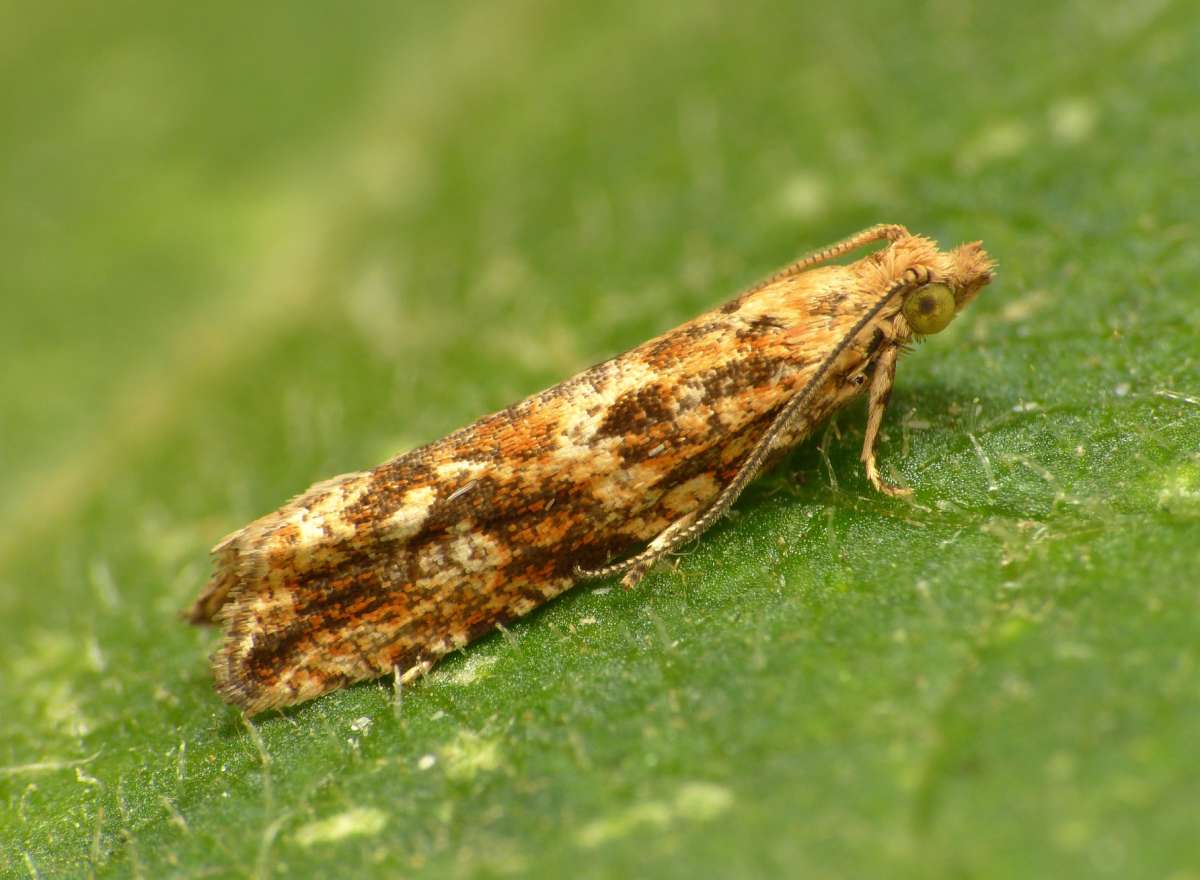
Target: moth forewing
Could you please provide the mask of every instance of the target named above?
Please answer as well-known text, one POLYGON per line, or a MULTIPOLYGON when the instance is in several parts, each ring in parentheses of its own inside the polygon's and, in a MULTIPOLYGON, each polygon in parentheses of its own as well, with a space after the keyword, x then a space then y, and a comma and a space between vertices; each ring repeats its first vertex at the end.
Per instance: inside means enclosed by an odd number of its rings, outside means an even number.
POLYGON ((991 278, 992 262, 977 242, 944 253, 930 240, 890 225, 874 227, 795 262, 724 305, 602 364, 439 440, 366 471, 328 480, 225 539, 214 551, 216 572, 189 614, 194 623, 217 622, 225 631, 212 663, 219 693, 249 713, 297 703, 346 684, 393 673, 408 681, 448 653, 526 613, 571 586, 580 576, 622 574, 630 587, 658 560, 709 527, 764 465, 808 435, 829 414, 869 387, 868 421, 862 456, 869 481, 883 491, 899 492, 878 478, 874 449, 899 355, 914 333, 910 321, 928 329, 948 317, 911 298, 923 291, 947 307, 930 285, 945 287, 959 312, 991 278), (829 262, 878 240, 887 246, 847 265, 829 262))

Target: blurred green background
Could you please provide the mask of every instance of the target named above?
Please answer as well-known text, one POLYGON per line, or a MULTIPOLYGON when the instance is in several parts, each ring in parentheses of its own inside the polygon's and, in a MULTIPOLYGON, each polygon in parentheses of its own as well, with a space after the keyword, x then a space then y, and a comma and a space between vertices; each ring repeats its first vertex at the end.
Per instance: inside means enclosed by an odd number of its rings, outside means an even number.
POLYGON ((413 876, 1200 877, 1200 641, 1196 566, 1200 544, 1200 270, 1195 183, 1200 165, 1200 9, 1184 2, 496 4, 8 4, 0 14, 0 478, 0 875, 40 877, 413 876), (964 316, 903 363, 880 465, 917 490, 911 504, 870 493, 857 462, 862 406, 754 486, 727 521, 633 592, 588 585, 445 662, 394 706, 388 683, 362 685, 248 726, 213 695, 205 658, 215 639, 176 618, 205 580, 213 542, 314 482, 430 440, 688 318, 802 252, 879 221, 904 223, 949 245, 983 238, 1002 274, 964 316))

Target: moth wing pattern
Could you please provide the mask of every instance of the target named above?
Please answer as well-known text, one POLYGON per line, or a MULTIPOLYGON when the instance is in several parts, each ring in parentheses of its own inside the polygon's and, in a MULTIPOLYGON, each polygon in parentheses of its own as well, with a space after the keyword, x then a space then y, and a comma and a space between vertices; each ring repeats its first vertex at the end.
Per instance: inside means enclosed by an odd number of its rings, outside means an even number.
POLYGON ((225 632, 212 661, 218 692, 250 714, 296 703, 344 685, 399 670, 405 681, 421 674, 442 656, 543 604, 575 583, 577 569, 597 569, 638 552, 673 526, 699 516, 737 476, 753 450, 797 392, 816 381, 810 398, 772 445, 775 457, 808 435, 824 418, 861 392, 869 369, 882 353, 907 342, 898 304, 879 306, 881 293, 918 265, 973 297, 990 277, 991 261, 977 244, 942 253, 932 241, 891 226, 875 227, 793 265, 728 302, 662 335, 443 438, 376 467, 320 482, 282 507, 224 539, 214 550, 215 574, 189 613, 193 623, 218 623, 225 632), (828 253, 882 230, 889 245, 853 263, 816 266, 828 253), (862 318, 874 306, 878 319, 862 318))

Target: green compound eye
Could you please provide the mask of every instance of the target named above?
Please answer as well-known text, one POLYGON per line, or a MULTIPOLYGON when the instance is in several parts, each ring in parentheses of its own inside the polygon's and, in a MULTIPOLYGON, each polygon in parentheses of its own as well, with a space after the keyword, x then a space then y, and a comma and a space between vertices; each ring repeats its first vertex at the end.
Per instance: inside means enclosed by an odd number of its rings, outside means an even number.
POLYGON ((953 293, 945 284, 930 284, 916 291, 907 298, 902 308, 903 313, 908 323, 917 335, 930 335, 941 331, 949 324, 956 312, 956 305, 953 293))

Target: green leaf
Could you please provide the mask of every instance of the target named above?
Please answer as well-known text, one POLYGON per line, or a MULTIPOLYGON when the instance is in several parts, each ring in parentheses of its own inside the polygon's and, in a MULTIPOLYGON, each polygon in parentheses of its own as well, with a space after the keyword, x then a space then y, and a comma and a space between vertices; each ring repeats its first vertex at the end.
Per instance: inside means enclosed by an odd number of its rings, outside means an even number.
POLYGON ((18 876, 580 876, 1197 877, 1200 779, 1200 364, 1200 241, 1195 204, 1199 15, 1189 4, 666 4, 553 6, 519 0, 506 4, 39 4, 9 11, 0 45, 2 294, 0 416, 0 874, 18 876), (729 519, 633 591, 587 585, 448 660, 397 698, 388 682, 363 684, 249 725, 214 696, 205 660, 215 638, 177 618, 207 578, 209 545, 312 483, 428 441, 701 312, 794 256, 876 222, 901 222, 948 245, 980 238, 1000 262, 1000 278, 952 326, 904 359, 887 424, 880 465, 916 491, 910 504, 871 493, 856 459, 865 417, 857 406, 752 488, 729 519))

